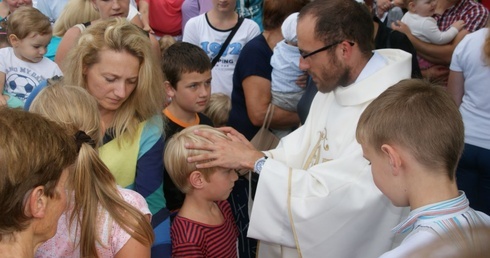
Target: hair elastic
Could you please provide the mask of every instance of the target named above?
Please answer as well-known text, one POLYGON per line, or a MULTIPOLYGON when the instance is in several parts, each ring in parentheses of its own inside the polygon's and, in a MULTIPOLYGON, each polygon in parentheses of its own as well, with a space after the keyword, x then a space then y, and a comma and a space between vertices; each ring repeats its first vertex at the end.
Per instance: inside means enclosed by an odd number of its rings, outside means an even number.
POLYGON ((81 147, 83 143, 88 143, 91 147, 95 148, 96 146, 96 144, 94 140, 88 135, 83 131, 79 130, 75 135, 75 138, 78 150, 80 150, 81 147))

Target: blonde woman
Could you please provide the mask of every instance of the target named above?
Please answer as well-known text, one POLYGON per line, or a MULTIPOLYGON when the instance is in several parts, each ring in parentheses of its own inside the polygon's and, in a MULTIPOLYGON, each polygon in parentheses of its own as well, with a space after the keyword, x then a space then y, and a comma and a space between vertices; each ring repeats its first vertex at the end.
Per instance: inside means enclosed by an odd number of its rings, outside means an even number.
POLYGON ((68 57, 65 73, 65 83, 83 87, 97 100, 99 112, 105 129, 100 154, 101 158, 116 178, 116 182, 123 187, 135 190, 145 198, 153 215, 152 223, 157 241, 151 253, 163 254, 170 253, 170 242, 168 212, 163 194, 163 124, 161 112, 165 98, 162 75, 158 62, 152 55, 150 48, 150 40, 144 32, 121 17, 101 21, 89 27, 80 38, 78 43, 68 57))
MULTIPOLYGON (((68 53, 76 44, 83 31, 90 26, 99 22, 100 21, 113 17, 119 17, 126 18, 134 24, 141 28, 144 26, 135 8, 130 5, 130 0, 71 0, 63 12, 71 15, 68 17, 63 17, 63 21, 69 21, 62 25, 55 25, 55 35, 59 35, 64 30, 66 30, 62 38, 56 51, 55 62, 64 70, 63 62, 65 59, 68 53), (86 17, 94 19, 80 21, 80 18, 86 18, 86 17), (70 17, 78 17, 78 20, 71 20, 70 17), (73 27, 66 29, 67 25, 72 25, 73 27), (72 21, 77 21, 77 24, 72 24, 72 21)), ((158 42, 153 35, 145 34, 151 39, 151 47, 155 57, 159 57, 161 53, 158 42)))
POLYGON ((68 182, 68 189, 73 191, 73 197, 70 201, 67 211, 60 218, 56 235, 39 248, 35 257, 150 257, 150 249, 154 236, 149 220, 151 214, 143 197, 134 191, 118 187, 113 176, 98 155, 97 148, 101 139, 100 118, 96 101, 87 91, 79 87, 64 85, 59 82, 42 90, 33 102, 30 111, 41 114, 66 128, 71 130, 70 134, 77 135, 80 148, 75 166, 74 172, 70 174, 68 182))

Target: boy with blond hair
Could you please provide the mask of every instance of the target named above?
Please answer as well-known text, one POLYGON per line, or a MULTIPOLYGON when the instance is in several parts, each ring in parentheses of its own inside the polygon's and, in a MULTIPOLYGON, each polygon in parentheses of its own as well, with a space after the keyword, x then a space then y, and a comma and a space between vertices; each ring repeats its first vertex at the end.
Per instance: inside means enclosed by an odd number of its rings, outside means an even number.
POLYGON ((464 193, 457 189, 455 174, 456 165, 462 153, 464 142, 464 129, 462 119, 457 107, 445 89, 420 80, 404 80, 389 88, 371 103, 360 117, 357 128, 356 137, 362 148, 364 157, 370 164, 375 184, 391 201, 396 206, 409 206, 411 211, 408 217, 393 229, 394 234, 408 233, 400 246, 382 255, 381 257, 404 257, 425 244, 438 238, 445 233, 449 232, 462 241, 472 238, 472 229, 481 225, 490 225, 490 217, 469 207, 469 202, 464 193))
POLYGON ((219 127, 226 126, 229 118, 229 113, 231 109, 231 98, 227 95, 223 93, 212 93, 209 102, 206 108, 203 113, 210 118, 213 123, 215 127, 219 127))
POLYGON ((219 138, 229 139, 224 133, 212 127, 205 125, 198 125, 189 127, 174 135, 167 143, 164 158, 165 167, 173 182, 185 195, 184 203, 175 218, 171 227, 172 257, 237 257, 237 246, 238 230, 229 204, 226 200, 231 192, 238 175, 234 170, 218 167, 203 169, 196 169, 196 163, 187 162, 187 156, 203 154, 209 151, 197 150, 191 150, 184 147, 188 143, 209 143, 210 141, 193 133, 197 130, 202 131, 219 138))

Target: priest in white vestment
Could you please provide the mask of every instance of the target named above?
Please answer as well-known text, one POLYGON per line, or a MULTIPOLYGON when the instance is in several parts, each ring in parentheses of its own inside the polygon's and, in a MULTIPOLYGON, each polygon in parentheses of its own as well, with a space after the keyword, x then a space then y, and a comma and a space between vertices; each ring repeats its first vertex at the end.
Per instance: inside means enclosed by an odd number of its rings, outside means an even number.
POLYGON ((370 14, 353 0, 315 0, 302 9, 299 15, 297 31, 299 48, 301 52, 300 68, 307 71, 317 85, 319 92, 313 101, 305 124, 289 135, 283 138, 278 148, 264 153, 257 151, 237 132, 229 127, 221 129, 234 137, 233 143, 210 138, 214 143, 209 145, 190 144, 189 148, 209 149, 212 153, 189 158, 189 162, 204 161, 197 167, 212 167, 216 166, 243 169, 252 169, 260 175, 252 211, 248 236, 260 240, 257 257, 299 257, 366 258, 377 257, 391 249, 393 242, 391 230, 401 219, 403 209, 394 207, 388 199, 374 185, 369 163, 363 157, 361 146, 356 142, 355 133, 358 119, 368 104, 386 89, 403 79, 411 78, 411 55, 401 50, 388 49, 372 51, 373 25, 370 14))

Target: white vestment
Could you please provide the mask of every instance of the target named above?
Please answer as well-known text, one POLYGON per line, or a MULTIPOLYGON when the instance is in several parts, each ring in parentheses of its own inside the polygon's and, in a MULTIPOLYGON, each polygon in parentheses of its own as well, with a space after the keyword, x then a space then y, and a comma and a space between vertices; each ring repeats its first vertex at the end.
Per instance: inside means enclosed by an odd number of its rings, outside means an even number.
POLYGON ((373 181, 369 163, 363 157, 362 150, 355 138, 356 127, 360 115, 370 102, 389 87, 403 79, 411 78, 411 55, 401 50, 384 49, 377 50, 357 79, 355 83, 346 87, 339 87, 327 94, 318 93, 312 103, 308 117, 304 125, 283 139, 277 149, 266 152, 269 157, 262 168, 252 211, 248 236, 260 240, 258 257, 301 257, 316 258, 320 257, 349 258, 360 257, 364 258, 377 257, 390 249, 393 241, 391 230, 401 219, 402 209, 394 207, 391 203, 376 187, 373 181))

